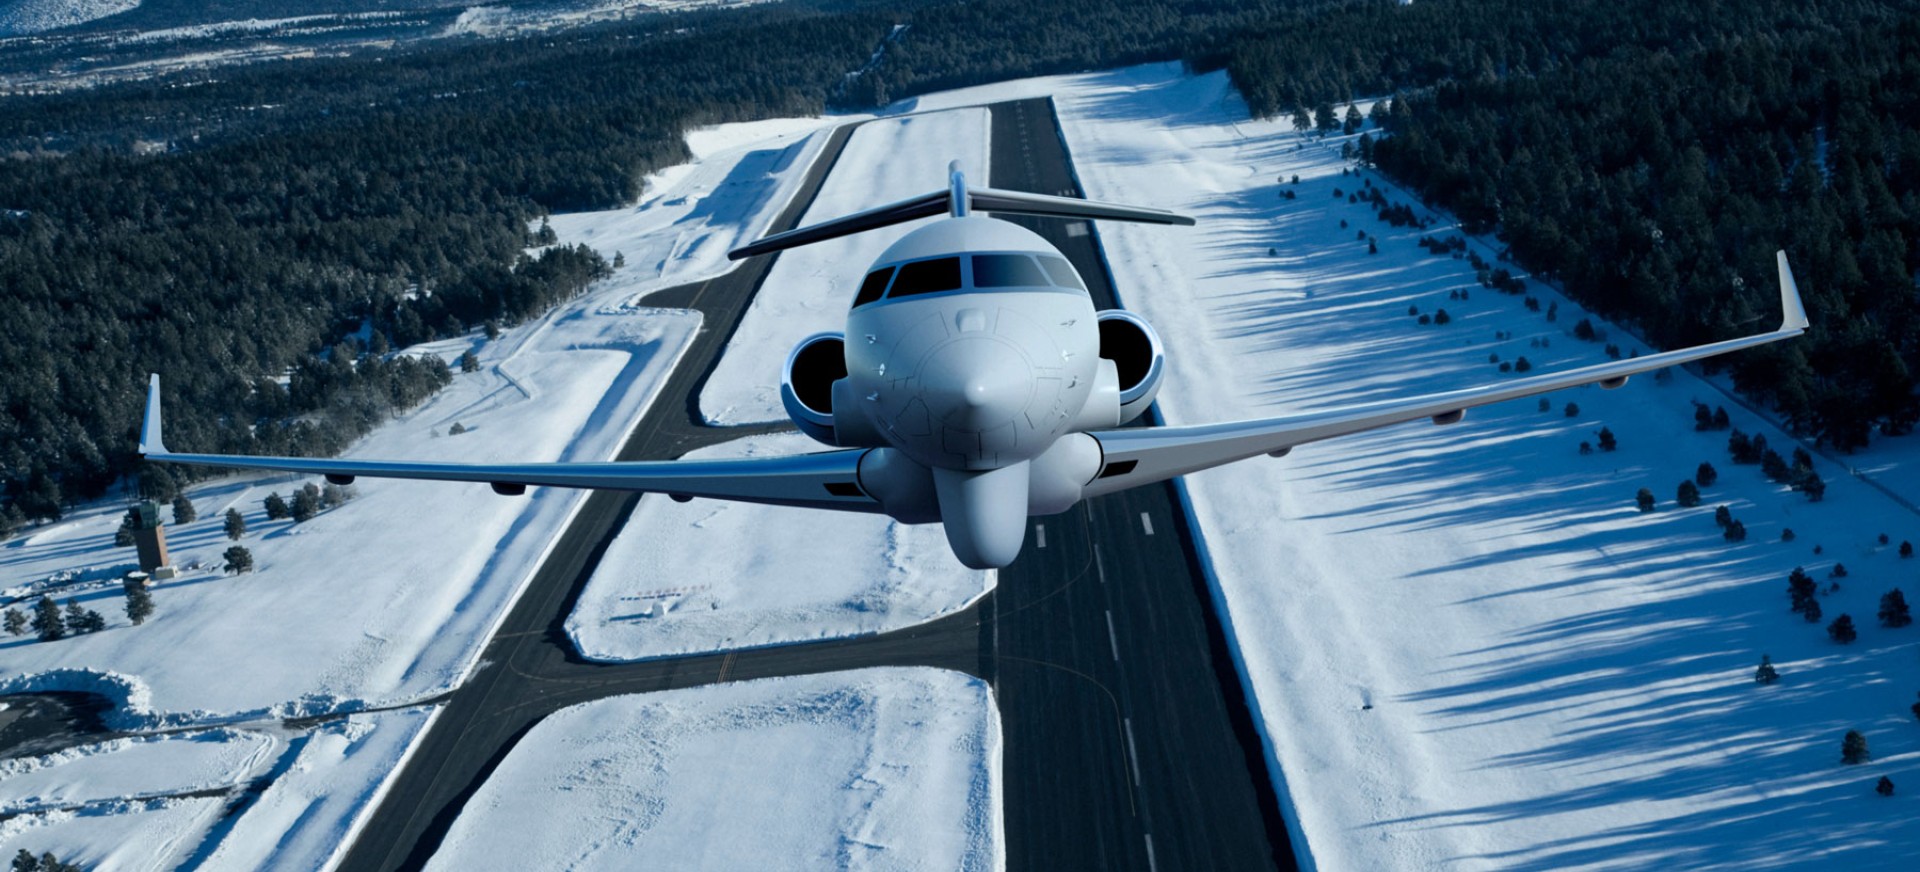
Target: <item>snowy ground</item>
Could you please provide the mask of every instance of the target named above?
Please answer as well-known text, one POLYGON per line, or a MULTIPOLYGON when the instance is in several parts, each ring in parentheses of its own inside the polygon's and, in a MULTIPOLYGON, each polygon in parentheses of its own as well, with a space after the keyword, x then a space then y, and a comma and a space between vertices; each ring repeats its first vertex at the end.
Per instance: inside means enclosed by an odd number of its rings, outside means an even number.
MULTIPOLYGON (((1690 400, 1727 405, 1737 426, 1787 453, 1793 442, 1686 372, 1608 392, 1589 388, 1553 396, 1547 413, 1528 400, 1477 411, 1454 429, 1417 425, 1300 449, 1286 460, 1254 462, 1188 477, 1191 504, 1293 810, 1318 864, 1326 868, 1775 867, 1909 868, 1920 847, 1912 790, 1884 800, 1871 791, 1881 774, 1920 788, 1920 736, 1907 709, 1916 689, 1910 666, 1920 629, 1883 630, 1873 618, 1881 592, 1912 577, 1874 534, 1920 539, 1916 517, 1822 462, 1827 501, 1814 505, 1727 458, 1724 433, 1694 433, 1690 400), (1852 613, 1861 641, 1842 647, 1786 608, 1785 575, 1802 564, 1823 581, 1835 560, 1851 570, 1841 589, 1822 598, 1826 618, 1852 613), (1722 472, 1699 509, 1677 509, 1674 488, 1704 460, 1722 472), (1876 761, 1860 768, 1839 765, 1840 735, 1852 727, 1868 736, 1876 761), (1749 527, 1746 543, 1725 543, 1711 514, 1722 503, 1749 527), (1621 439, 1619 451, 1582 456, 1574 449, 1606 425, 1621 439), (1751 673, 1765 651, 1785 676, 1779 686, 1756 688, 1751 673), (1641 515, 1631 500, 1642 485, 1659 495, 1661 511, 1641 515)), ((1194 230, 1105 225, 1100 229, 1122 296, 1165 335, 1172 360, 1159 405, 1171 423, 1220 421, 1501 379, 1489 355, 1555 369, 1605 360, 1600 345, 1571 338, 1580 309, 1534 282, 1530 292, 1560 309, 1556 323, 1476 284, 1465 262, 1430 255, 1413 243, 1422 230, 1393 228, 1332 193, 1383 181, 1343 174, 1337 146, 1295 134, 1288 123, 1251 121, 1221 74, 1194 78, 1162 66, 1053 80, 1087 195, 1174 208, 1201 218, 1194 230), (1418 327, 1408 307, 1449 310, 1451 325, 1418 327), (1381 254, 1369 255, 1360 231, 1378 238, 1381 254)))
POLYGON ((428 869, 632 869, 660 863, 675 869, 809 869, 992 870, 1004 866, 1000 776, 1000 726, 989 688, 976 677, 929 668, 885 668, 704 687, 605 699, 564 709, 535 725, 466 805, 428 869))
MULTIPOLYGON (((779 256, 702 393, 699 406, 710 423, 729 424, 788 420, 779 397, 780 369, 789 350, 811 333, 843 330, 847 310, 867 267, 890 244, 933 218, 788 250, 779 256)), ((945 187, 948 161, 959 160, 973 183, 983 184, 988 175, 989 119, 985 108, 960 108, 947 111, 872 120, 856 129, 802 221, 803 227, 945 187)))
MULTIPOLYGON (((50 643, 0 636, 0 691, 79 690, 101 693, 118 703, 109 720, 118 727, 227 723, 410 703, 456 686, 581 496, 571 491, 535 489, 525 498, 496 498, 484 486, 361 480, 358 498, 303 524, 266 520, 260 502, 268 492, 291 493, 301 479, 258 475, 206 483, 189 490, 201 519, 167 529, 175 563, 195 569, 155 587, 156 614, 139 628, 125 620, 118 577, 134 563, 133 551, 110 544, 123 507, 111 500, 0 544, 0 597, 72 597, 108 618, 106 632, 50 643), (222 516, 229 506, 243 511, 257 571, 237 577, 219 573, 222 516)), ((820 149, 806 134, 824 121, 781 122, 710 129, 690 137, 701 161, 649 179, 649 200, 640 207, 554 219, 566 240, 626 253, 630 263, 583 298, 489 343, 475 337, 409 350, 452 358, 472 346, 483 364, 422 407, 363 439, 352 454, 456 461, 610 458, 700 325, 697 314, 640 307, 635 301, 654 290, 715 275, 728 267, 723 250, 765 229, 820 149), (645 252, 659 252, 653 268, 645 268, 645 252), (447 435, 454 422, 469 432, 447 435)), ((298 739, 297 759, 237 824, 223 823, 210 843, 198 847, 203 799, 108 805, 34 819, 35 844, 111 847, 129 838, 175 843, 216 865, 315 868, 325 864, 409 747, 425 718, 385 714, 383 722, 408 724, 367 734, 364 727, 327 727, 298 739)), ((192 411, 169 409, 175 421, 192 411)))
MULTIPOLYGON (((876 633, 918 624, 963 608, 993 588, 993 573, 968 570, 952 558, 941 529, 935 525, 904 526, 884 517, 704 500, 682 504, 652 494, 645 497, 608 550, 568 622, 568 632, 584 655, 592 659, 627 660, 710 652, 876 633)), ((707 457, 797 454, 824 448, 798 433, 741 439, 688 455, 707 457)))
POLYGON ((0 761, 0 816, 18 815, 0 823, 0 856, 12 857, 17 851, 48 852, 91 869, 318 869, 327 865, 356 827, 386 775, 398 767, 412 741, 428 721, 428 709, 356 714, 307 733, 292 734, 276 725, 111 740, 42 757, 0 761), (270 781, 261 795, 245 803, 249 786, 263 779, 270 781))

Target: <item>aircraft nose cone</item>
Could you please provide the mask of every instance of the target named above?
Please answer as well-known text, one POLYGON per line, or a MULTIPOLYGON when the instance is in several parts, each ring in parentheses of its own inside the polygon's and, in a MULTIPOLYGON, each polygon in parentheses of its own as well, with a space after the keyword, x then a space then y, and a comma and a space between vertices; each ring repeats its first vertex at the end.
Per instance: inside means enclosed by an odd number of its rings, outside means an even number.
POLYGON ((1004 344, 988 340, 964 340, 949 344, 938 353, 927 373, 925 393, 932 411, 949 427, 972 431, 987 430, 1009 422, 1024 411, 1033 391, 1032 371, 1021 354, 1004 344))

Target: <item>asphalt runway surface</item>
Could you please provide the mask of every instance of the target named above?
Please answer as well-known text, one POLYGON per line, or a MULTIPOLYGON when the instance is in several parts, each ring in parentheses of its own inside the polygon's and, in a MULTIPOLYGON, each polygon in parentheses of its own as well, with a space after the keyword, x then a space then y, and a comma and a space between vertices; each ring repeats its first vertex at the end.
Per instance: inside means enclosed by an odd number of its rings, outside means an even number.
MULTIPOLYGON (((888 665, 945 667, 984 677, 994 689, 1003 724, 1006 851, 1010 870, 1135 869, 1292 869, 1293 858, 1241 692, 1182 516, 1167 485, 1102 497, 1055 517, 1035 519, 1021 559, 1000 573, 997 590, 961 612, 906 630, 844 640, 623 664, 588 663, 572 649, 563 624, 612 539, 630 516, 639 496, 620 492, 591 493, 481 655, 484 665, 452 694, 342 861, 346 870, 418 870, 432 856, 465 802, 534 723, 562 707, 611 696, 747 679, 888 665)), ((619 453, 621 459, 673 458, 700 446, 786 427, 711 428, 701 425, 697 404, 701 389, 776 255, 752 259, 724 277, 650 295, 648 304, 699 309, 704 316, 702 331, 619 453)), ((1004 188, 1077 195, 1049 100, 993 104, 992 185, 1004 188)), ((1102 308, 1112 305, 1111 284, 1083 222, 1020 220, 1057 244, 1076 264, 1102 308)), ((794 227, 838 159, 852 125, 838 129, 773 229, 794 227)), ((770 366, 787 352, 768 348, 770 366)))

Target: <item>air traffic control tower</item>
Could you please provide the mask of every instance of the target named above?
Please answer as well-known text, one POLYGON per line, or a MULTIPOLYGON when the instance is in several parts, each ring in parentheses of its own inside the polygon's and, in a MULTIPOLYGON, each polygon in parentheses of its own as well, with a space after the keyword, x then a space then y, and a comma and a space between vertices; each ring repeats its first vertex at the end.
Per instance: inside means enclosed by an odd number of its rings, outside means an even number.
POLYGON ((128 517, 128 526, 132 533, 137 550, 141 569, 157 579, 172 577, 173 573, 165 540, 164 526, 160 520, 159 509, 153 501, 143 501, 131 507, 128 517))

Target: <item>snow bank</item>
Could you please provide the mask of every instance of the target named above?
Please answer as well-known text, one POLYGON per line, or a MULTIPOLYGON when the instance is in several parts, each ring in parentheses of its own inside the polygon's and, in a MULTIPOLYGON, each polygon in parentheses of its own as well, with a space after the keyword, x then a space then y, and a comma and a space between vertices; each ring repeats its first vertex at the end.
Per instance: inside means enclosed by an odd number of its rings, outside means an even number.
POLYGON ((629 869, 665 863, 675 869, 839 868, 988 870, 1004 867, 1000 776, 1001 742, 998 716, 986 683, 963 674, 928 668, 881 668, 616 697, 563 709, 532 728, 466 805, 428 869, 629 869))
POLYGON ((199 868, 205 870, 328 869, 342 857, 410 755, 414 739, 426 731, 439 707, 356 714, 324 725, 295 739, 293 753, 267 789, 249 806, 199 868))
POLYGON ((235 786, 264 773, 285 740, 260 732, 222 729, 195 733, 125 738, 71 748, 46 756, 0 760, 0 815, 78 806, 120 799, 133 799, 235 786))
MULTIPOLYGON (((938 525, 907 526, 882 516, 701 500, 683 504, 648 494, 611 545, 567 622, 568 633, 585 657, 604 660, 636 660, 872 634, 914 625, 963 609, 993 588, 994 573, 968 570, 953 560, 938 525)), ((690 453, 688 457, 781 456, 817 450, 823 446, 797 433, 746 438, 690 453)))
MULTIPOLYGON (((700 396, 700 408, 710 424, 786 421, 779 397, 780 366, 788 350, 812 332, 843 330, 846 314, 866 267, 897 239, 934 218, 918 221, 784 251, 775 262, 700 396)), ((814 224, 944 187, 948 161, 959 159, 972 180, 988 178, 989 118, 985 108, 966 108, 936 113, 870 120, 855 130, 800 224, 814 224)))
MULTIPOLYGON (((1278 786, 1323 868, 1480 868, 1836 866, 1903 869, 1920 850, 1911 795, 1873 796, 1879 775, 1920 784, 1920 739, 1906 710, 1916 688, 1888 679, 1910 662, 1920 631, 1880 629, 1872 617, 1881 592, 1911 577, 1873 534, 1912 539, 1916 517, 1821 461, 1827 500, 1817 505, 1728 460, 1725 433, 1694 432, 1691 400, 1727 406, 1736 425, 1787 454, 1793 442, 1690 374, 1675 373, 1608 392, 1593 388, 1476 410, 1457 428, 1420 424, 1301 448, 1285 459, 1252 461, 1187 478, 1206 553, 1266 732, 1278 786), (1788 611, 1784 576, 1798 564, 1824 580, 1837 559, 1851 574, 1821 600, 1828 619, 1848 611, 1860 627, 1860 642, 1841 647, 1788 611), (1673 493, 1702 460, 1721 470, 1700 508, 1676 509, 1673 493), (1860 768, 1838 765, 1840 737, 1850 727, 1868 735, 1876 761, 1860 768), (1724 542, 1711 514, 1723 503, 1749 528, 1746 543, 1724 542), (1757 688, 1751 674, 1763 651, 1781 665, 1782 684, 1757 688), (1603 425, 1619 436, 1619 451, 1578 453, 1603 425), (1632 496, 1643 485, 1660 497, 1660 512, 1639 514, 1632 496)), ((1190 78, 1168 65, 1052 80, 1087 196, 1174 208, 1201 219, 1191 231, 1108 224, 1099 228, 1121 295, 1163 333, 1171 358, 1159 405, 1170 424, 1216 422, 1500 380, 1497 361, 1527 358, 1536 371, 1602 362, 1604 341, 1637 350, 1622 332, 1585 344, 1569 334, 1586 312, 1532 280, 1528 292, 1559 311, 1555 322, 1477 284, 1466 262, 1427 254, 1416 237, 1457 233, 1442 214, 1428 230, 1392 228, 1345 194, 1387 184, 1376 175, 1344 175, 1338 141, 1299 136, 1285 121, 1253 121, 1221 74, 1190 78), (1451 314, 1448 326, 1418 326, 1408 309, 1451 314)))
POLYGON ((90 872, 159 872, 180 868, 189 861, 200 842, 217 822, 228 802, 224 797, 136 801, 83 810, 19 816, 0 822, 0 855, 10 859, 22 849, 36 856, 50 852, 63 861, 76 863, 90 872))

